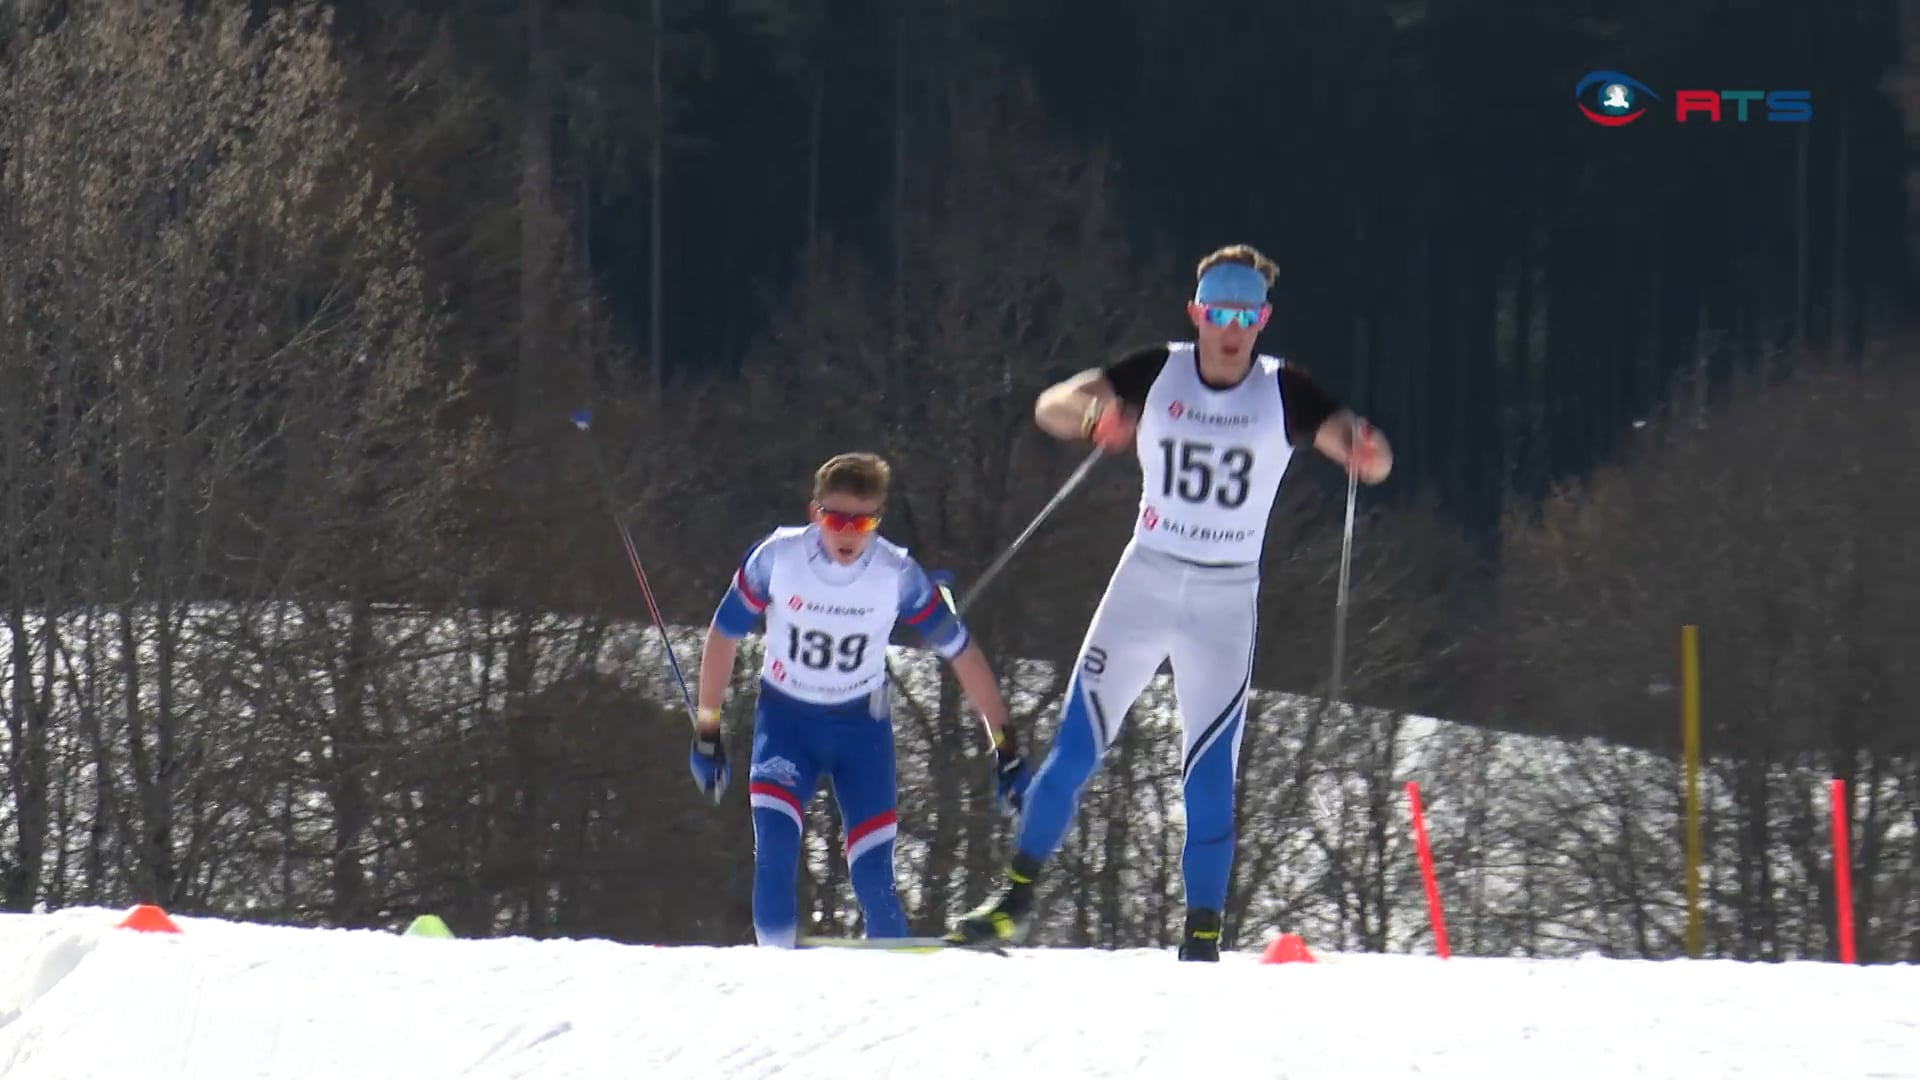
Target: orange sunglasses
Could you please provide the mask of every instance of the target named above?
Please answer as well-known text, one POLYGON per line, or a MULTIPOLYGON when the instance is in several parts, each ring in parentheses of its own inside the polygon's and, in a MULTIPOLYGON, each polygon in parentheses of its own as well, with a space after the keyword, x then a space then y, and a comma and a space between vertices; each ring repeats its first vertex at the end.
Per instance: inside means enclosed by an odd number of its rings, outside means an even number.
POLYGON ((881 519, 881 515, 877 513, 849 513, 823 509, 819 513, 821 526, 830 531, 839 532, 870 533, 876 529, 881 519))

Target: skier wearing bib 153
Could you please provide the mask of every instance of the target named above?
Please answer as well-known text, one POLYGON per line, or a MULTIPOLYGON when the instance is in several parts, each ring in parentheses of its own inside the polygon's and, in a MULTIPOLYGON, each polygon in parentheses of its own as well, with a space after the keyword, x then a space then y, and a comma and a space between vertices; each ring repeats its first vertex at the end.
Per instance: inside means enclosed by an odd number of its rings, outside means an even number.
POLYGON ((1259 570, 1268 518, 1294 449, 1309 445, 1371 485, 1387 478, 1392 459, 1386 441, 1292 365, 1254 352, 1255 339, 1272 314, 1267 297, 1278 269, 1261 253, 1242 245, 1221 249, 1198 263, 1196 292, 1187 309, 1198 340, 1149 346, 1051 387, 1036 401, 1036 422, 1056 439, 1084 438, 1113 453, 1135 446, 1145 480, 1135 527, 1084 638, 1050 751, 1031 784, 1003 891, 957 923, 947 938, 956 943, 1021 942, 1028 934, 1035 876, 1064 840, 1085 782, 1115 739, 1126 714, 1165 659, 1170 661, 1184 734, 1182 772, 1185 830, 1182 863, 1187 912, 1181 959, 1216 961, 1235 839, 1233 795, 1255 645, 1259 570))
POLYGON ((996 749, 999 802, 1016 810, 1032 774, 1012 735, 996 678, 948 599, 906 550, 877 536, 890 478, 889 465, 874 454, 837 455, 816 471, 810 525, 777 529, 750 548, 721 601, 705 639, 699 677, 699 704, 689 764, 697 786, 716 803, 731 777, 721 738, 720 716, 741 638, 765 618, 764 655, 755 712, 749 791, 755 842, 753 910, 757 940, 761 945, 793 947, 797 939, 796 884, 803 816, 822 775, 830 782, 845 827, 844 852, 868 938, 905 936, 905 915, 895 892, 896 776, 886 660, 887 643, 897 623, 905 623, 950 664, 962 690, 982 715, 996 749))

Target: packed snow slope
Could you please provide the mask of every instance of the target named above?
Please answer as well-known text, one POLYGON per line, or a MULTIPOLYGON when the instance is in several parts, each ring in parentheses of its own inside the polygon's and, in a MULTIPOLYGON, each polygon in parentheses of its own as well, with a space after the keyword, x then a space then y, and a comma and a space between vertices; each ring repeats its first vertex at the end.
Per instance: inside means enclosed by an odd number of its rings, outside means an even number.
POLYGON ((433 940, 368 931, 307 930, 178 918, 183 934, 141 934, 113 928, 121 912, 75 909, 50 914, 0 916, 0 1075, 9 1080, 300 1078, 347 1080, 454 1078, 968 1078, 1189 1077, 1211 1080, 1401 1077, 1513 1078, 1920 1077, 1920 967, 1490 960, 1324 954, 1316 964, 1261 965, 1253 954, 1233 955, 1217 966, 1177 964, 1167 953, 1029 950, 1011 956, 659 947, 593 941, 433 940))

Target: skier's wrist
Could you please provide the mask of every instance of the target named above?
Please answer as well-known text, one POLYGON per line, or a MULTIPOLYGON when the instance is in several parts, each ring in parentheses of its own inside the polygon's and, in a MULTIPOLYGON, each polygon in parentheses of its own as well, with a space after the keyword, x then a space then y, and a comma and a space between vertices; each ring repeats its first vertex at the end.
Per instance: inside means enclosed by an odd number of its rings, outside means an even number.
POLYGON ((1104 402, 1098 397, 1089 396, 1082 412, 1080 427, 1080 434, 1083 439, 1091 439, 1104 410, 1104 402))
POLYGON ((695 728, 696 734, 704 740, 710 741, 719 738, 721 726, 721 709, 716 706, 701 706, 696 710, 695 728))
POLYGON ((1018 733, 1012 724, 1009 722, 1001 724, 998 730, 992 733, 993 749, 997 757, 1003 761, 1020 756, 1018 733))

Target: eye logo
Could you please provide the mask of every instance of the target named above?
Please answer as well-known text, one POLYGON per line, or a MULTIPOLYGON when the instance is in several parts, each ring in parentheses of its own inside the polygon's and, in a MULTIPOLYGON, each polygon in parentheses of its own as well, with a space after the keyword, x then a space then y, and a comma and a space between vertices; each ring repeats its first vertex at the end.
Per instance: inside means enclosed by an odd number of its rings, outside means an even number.
POLYGON ((1576 86, 1574 95, 1577 106, 1590 121, 1603 126, 1618 127, 1630 124, 1645 113, 1646 108, 1641 99, 1659 100, 1659 95, 1638 81, 1620 72, 1602 70, 1588 73, 1576 86))

